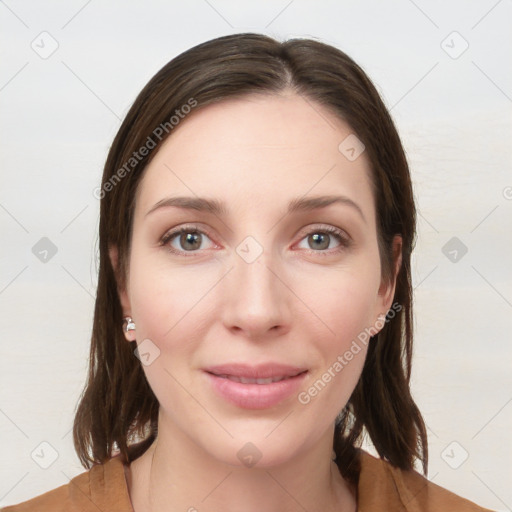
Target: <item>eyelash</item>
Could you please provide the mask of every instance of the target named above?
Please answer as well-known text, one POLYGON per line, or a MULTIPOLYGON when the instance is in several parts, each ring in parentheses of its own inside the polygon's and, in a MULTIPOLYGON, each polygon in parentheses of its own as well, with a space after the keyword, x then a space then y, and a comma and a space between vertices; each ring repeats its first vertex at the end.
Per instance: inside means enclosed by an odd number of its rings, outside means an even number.
MULTIPOLYGON (((310 248, 309 252, 325 257, 342 251, 351 247, 352 241, 346 236, 342 230, 331 226, 325 226, 327 227, 317 228, 312 230, 305 234, 301 239, 301 241, 305 238, 310 235, 319 233, 332 235, 336 237, 339 243, 337 248, 330 250, 324 250, 316 251, 310 248)), ((180 227, 165 234, 159 243, 166 248, 169 252, 176 255, 187 257, 193 257, 198 251, 179 251, 171 247, 169 243, 173 238, 184 233, 204 234, 211 238, 208 232, 197 228, 196 226, 190 225, 186 225, 180 227), (189 252, 190 255, 185 254, 189 252)))

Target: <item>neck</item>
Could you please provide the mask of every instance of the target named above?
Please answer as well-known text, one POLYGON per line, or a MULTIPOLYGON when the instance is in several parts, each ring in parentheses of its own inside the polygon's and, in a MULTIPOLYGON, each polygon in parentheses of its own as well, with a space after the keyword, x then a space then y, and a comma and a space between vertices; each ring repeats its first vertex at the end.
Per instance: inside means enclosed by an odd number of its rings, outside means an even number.
POLYGON ((127 470, 127 481, 134 512, 165 512, 171 510, 225 512, 245 511, 292 512, 307 510, 323 510, 327 512, 354 512, 356 508, 356 491, 342 477, 336 464, 332 459, 332 431, 328 432, 318 445, 278 465, 261 468, 257 467, 235 466, 220 461, 198 446, 183 432, 164 427, 159 421, 158 437, 146 452, 132 463, 127 470))

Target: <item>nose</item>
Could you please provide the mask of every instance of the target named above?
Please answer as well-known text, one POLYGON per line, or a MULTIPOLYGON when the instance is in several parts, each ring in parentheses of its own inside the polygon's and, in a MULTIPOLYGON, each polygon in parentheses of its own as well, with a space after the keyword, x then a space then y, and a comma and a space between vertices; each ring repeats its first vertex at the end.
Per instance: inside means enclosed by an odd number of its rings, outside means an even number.
POLYGON ((282 335, 290 329, 292 292, 287 286, 283 268, 264 251, 255 261, 249 262, 235 253, 234 266, 225 279, 223 293, 225 293, 223 302, 224 306, 222 313, 225 327, 239 336, 242 332, 245 337, 255 340, 259 340, 282 335))

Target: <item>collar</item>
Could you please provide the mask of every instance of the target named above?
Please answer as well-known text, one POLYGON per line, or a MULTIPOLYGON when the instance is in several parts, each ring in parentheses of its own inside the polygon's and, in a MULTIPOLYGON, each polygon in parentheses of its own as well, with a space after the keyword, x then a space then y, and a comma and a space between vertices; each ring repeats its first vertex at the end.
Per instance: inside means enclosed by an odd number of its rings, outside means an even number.
MULTIPOLYGON (((357 488, 358 512, 380 512, 384 511, 419 512, 437 512, 442 509, 460 512, 491 512, 435 484, 414 470, 402 470, 393 466, 388 462, 359 449, 360 459, 360 473, 357 488)), ((111 512, 134 512, 129 495, 125 472, 125 465, 120 455, 116 455, 103 464, 94 465, 89 471, 73 478, 69 486, 69 496, 72 503, 76 503, 83 510, 107 510, 111 512)))

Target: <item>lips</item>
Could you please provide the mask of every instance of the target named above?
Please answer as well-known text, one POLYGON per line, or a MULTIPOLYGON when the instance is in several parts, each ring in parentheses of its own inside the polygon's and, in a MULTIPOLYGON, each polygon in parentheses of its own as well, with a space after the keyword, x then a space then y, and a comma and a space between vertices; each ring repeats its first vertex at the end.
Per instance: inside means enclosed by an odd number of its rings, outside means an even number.
POLYGON ((269 384, 274 382, 278 382, 285 379, 290 378, 285 376, 280 376, 265 378, 249 378, 241 377, 230 375, 216 375, 219 377, 226 378, 232 381, 241 383, 246 384, 269 384))
POLYGON ((234 363, 207 367, 205 371, 221 377, 229 378, 238 382, 247 383, 251 383, 266 384, 287 378, 295 376, 308 370, 307 368, 276 363, 268 363, 257 365, 251 365, 234 363))
POLYGON ((204 373, 209 383, 219 396, 240 408, 247 409, 263 409, 275 406, 296 392, 301 385, 308 371, 306 368, 273 363, 254 366, 243 364, 234 364, 215 366, 204 369, 204 373))

